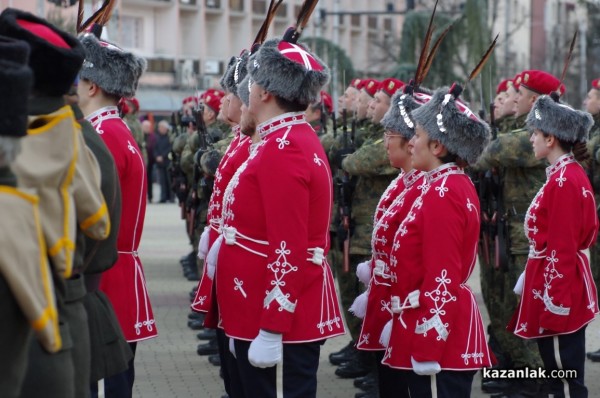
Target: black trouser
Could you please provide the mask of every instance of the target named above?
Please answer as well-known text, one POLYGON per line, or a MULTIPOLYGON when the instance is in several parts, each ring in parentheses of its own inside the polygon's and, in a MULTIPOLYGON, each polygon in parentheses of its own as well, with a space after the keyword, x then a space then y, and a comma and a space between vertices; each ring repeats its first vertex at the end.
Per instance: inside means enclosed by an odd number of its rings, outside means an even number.
POLYGON ((565 397, 567 392, 571 398, 588 398, 588 391, 584 384, 585 346, 585 332, 586 326, 573 333, 537 339, 539 349, 546 371, 546 375, 550 377, 550 372, 557 369, 574 370, 577 372, 577 377, 568 379, 547 379, 545 388, 549 389, 548 393, 553 394, 555 398, 560 398, 565 397))
POLYGON ((256 397, 267 398, 276 398, 278 389, 283 392, 283 398, 309 398, 316 397, 317 387, 317 373, 319 362, 320 348, 324 341, 295 344, 283 344, 283 360, 282 364, 267 368, 256 368, 248 362, 248 350, 250 345, 248 341, 235 340, 236 361, 237 367, 229 371, 234 374, 238 372, 241 388, 235 388, 229 398, 252 398, 256 397))
MULTIPOLYGON (((129 362, 129 366, 127 370, 99 381, 99 383, 104 383, 105 398, 131 398, 132 394, 135 377, 134 361, 137 344, 137 342, 129 343, 129 344, 133 354, 133 358, 129 362)), ((92 398, 98 398, 98 383, 92 383, 92 390, 91 394, 92 398)))
POLYGON ((160 202, 164 202, 169 201, 172 199, 171 189, 170 178, 168 171, 167 165, 157 165, 158 176, 161 190, 160 197, 160 202))
POLYGON ((411 397, 428 398, 469 398, 471 395, 472 382, 476 371, 442 371, 435 375, 431 376, 420 376, 411 371, 408 371, 408 380, 410 395, 411 397))
POLYGON ((387 366, 381 363, 383 359, 385 351, 374 351, 377 364, 377 371, 379 394, 379 398, 410 398, 408 387, 408 379, 409 373, 414 373, 411 371, 395 369, 387 366))
POLYGON ((153 160, 152 162, 148 161, 147 168, 146 167, 147 181, 147 192, 148 200, 152 202, 153 196, 153 175, 155 162, 153 160))

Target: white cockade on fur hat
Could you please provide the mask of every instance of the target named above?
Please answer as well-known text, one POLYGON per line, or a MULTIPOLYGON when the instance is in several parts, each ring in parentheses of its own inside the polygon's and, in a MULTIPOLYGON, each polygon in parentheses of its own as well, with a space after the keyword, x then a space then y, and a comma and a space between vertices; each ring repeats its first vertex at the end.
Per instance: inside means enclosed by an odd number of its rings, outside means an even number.
POLYGON ((491 137, 489 125, 482 120, 457 98, 462 90, 461 86, 454 84, 452 88, 444 87, 436 90, 431 100, 426 104, 415 110, 411 114, 414 121, 423 127, 428 134, 430 139, 439 141, 447 148, 449 152, 458 156, 469 164, 475 163, 489 142, 491 137))
POLYGON ((317 56, 309 52, 304 46, 278 39, 272 39, 264 43, 256 53, 251 56, 248 65, 248 73, 253 82, 274 95, 291 102, 298 102, 306 105, 316 101, 322 88, 329 80, 329 69, 317 56))
POLYGON ((139 79, 146 68, 146 60, 129 52, 127 52, 115 45, 98 39, 93 34, 87 33, 79 38, 85 50, 85 60, 81 70, 80 77, 93 82, 109 94, 121 97, 133 97, 136 91, 139 79))
POLYGON ((550 96, 543 95, 538 97, 527 117, 526 122, 527 127, 531 130, 537 129, 547 134, 550 134, 564 141, 572 143, 587 141, 590 130, 594 123, 592 116, 587 112, 576 110, 565 104, 558 102, 550 96))

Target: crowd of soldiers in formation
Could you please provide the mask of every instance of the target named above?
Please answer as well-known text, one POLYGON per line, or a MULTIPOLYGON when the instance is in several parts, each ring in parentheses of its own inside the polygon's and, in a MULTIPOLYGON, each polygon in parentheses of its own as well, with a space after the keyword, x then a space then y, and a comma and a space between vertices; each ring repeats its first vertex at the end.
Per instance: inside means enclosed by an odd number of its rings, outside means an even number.
MULTIPOLYGON (((319 137, 328 156, 334 179, 335 205, 331 220, 331 244, 329 261, 335 272, 345 319, 352 340, 341 351, 330 354, 329 361, 337 367, 335 374, 342 378, 354 379, 354 385, 360 390, 355 397, 378 397, 379 393, 375 360, 371 352, 357 349, 362 322, 361 317, 353 315, 352 303, 368 287, 356 277, 356 265, 370 259, 372 250, 373 217, 382 194, 400 170, 390 165, 381 121, 393 102, 394 94, 406 84, 392 77, 381 81, 364 78, 353 80, 339 98, 336 116, 330 95, 322 90, 319 100, 309 105, 305 115, 319 137)), ((490 317, 488 328, 489 344, 498 360, 497 369, 514 369, 544 367, 538 350, 531 340, 522 340, 505 328, 517 307, 518 296, 512 291, 525 266, 530 245, 521 228, 526 209, 543 182, 544 163, 532 159, 531 147, 518 140, 507 141, 490 148, 469 174, 478 189, 482 210, 481 233, 478 256, 483 297, 490 317), (518 158, 518 167, 527 174, 522 181, 513 177, 502 167, 506 158, 507 168, 518 158)), ((229 129, 232 124, 226 117, 229 93, 218 93, 225 106, 214 110, 205 121, 207 126, 214 126, 225 139, 218 141, 219 134, 204 132, 214 144, 200 149, 196 138, 198 122, 189 117, 179 129, 173 144, 173 188, 179 199, 192 247, 196 249, 204 224, 212 180, 219 161, 233 137, 229 129), (203 153, 212 153, 212 167, 200 163, 203 153), (198 208, 191 212, 193 202, 198 208)), ((534 83, 535 78, 541 81, 549 77, 542 71, 525 71, 500 82, 487 120, 493 130, 494 138, 528 131, 524 122, 537 97, 552 92, 551 83, 534 83), (526 74, 532 81, 529 86, 520 84, 526 74)), ((600 188, 600 175, 595 171, 600 155, 600 79, 594 80, 584 102, 585 110, 593 116, 594 122, 587 145, 588 156, 582 163, 597 193, 600 188)), ((540 380, 482 380, 482 389, 493 397, 528 397, 543 396, 540 380)), ((207 355, 209 362, 216 366, 221 364, 215 330, 203 327, 203 313, 190 312, 187 326, 199 332, 197 338, 209 342, 198 345, 198 355, 207 355)), ((180 260, 187 280, 198 280, 203 265, 195 249, 180 260)), ((202 96, 185 98, 180 115, 192 115, 202 96)), ((598 280, 598 249, 593 246, 591 260, 594 282, 598 280)), ((600 350, 586 354, 593 362, 600 362, 600 350)), ((197 287, 190 292, 190 301, 196 296, 197 287)))

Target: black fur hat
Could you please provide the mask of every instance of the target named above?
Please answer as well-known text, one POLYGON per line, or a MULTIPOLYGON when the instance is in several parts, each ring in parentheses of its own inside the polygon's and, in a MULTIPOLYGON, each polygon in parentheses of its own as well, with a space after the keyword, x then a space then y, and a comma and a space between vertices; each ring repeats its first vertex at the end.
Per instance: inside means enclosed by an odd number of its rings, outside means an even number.
POLYGON ((33 83, 33 73, 28 64, 29 48, 26 42, 15 40, 11 38, 0 36, 0 85, 2 93, 0 97, 0 136, 19 137, 25 136, 27 131, 28 101, 33 83))
POLYGON ((77 38, 55 27, 45 20, 30 13, 12 8, 7 8, 0 15, 0 34, 27 42, 30 48, 29 65, 33 71, 35 79, 33 89, 37 93, 53 96, 61 96, 69 91, 78 74, 84 59, 84 51, 77 38))
POLYGON ((250 54, 249 50, 243 50, 239 57, 233 57, 234 61, 231 67, 227 71, 223 78, 223 82, 226 90, 238 95, 238 90, 239 86, 244 79, 248 73, 247 67, 250 54))
POLYGON ((259 50, 250 57, 248 64, 248 74, 253 81, 269 92, 288 101, 307 105, 318 100, 321 89, 329 82, 329 70, 325 63, 307 50, 304 46, 277 39, 272 39, 263 43, 259 50))
POLYGON ((94 82, 106 92, 112 95, 129 98, 134 96, 137 89, 139 79, 146 68, 146 60, 131 53, 125 51, 113 44, 97 39, 92 33, 86 33, 79 38, 85 49, 85 60, 82 67, 80 77, 94 82))
POLYGON ((237 95, 246 106, 250 105, 249 104, 249 94, 251 82, 250 76, 248 74, 240 83, 238 86, 237 91, 237 95))
POLYGON ((573 109, 567 105, 557 102, 548 95, 543 95, 538 97, 527 117, 526 124, 529 129, 538 129, 545 133, 553 135, 562 140, 573 143, 587 141, 590 130, 594 123, 592 116, 589 113, 573 109))
POLYGON ((219 83, 222 89, 227 92, 231 92, 231 88, 227 79, 231 69, 235 64, 237 60, 237 57, 233 56, 232 56, 229 61, 221 78, 219 81, 219 83))
POLYGON ((435 91, 432 98, 428 103, 413 111, 412 116, 414 121, 422 126, 432 140, 438 140, 453 154, 458 156, 469 164, 474 164, 490 141, 490 127, 483 121, 464 104, 456 98, 462 89, 457 84, 450 89, 446 86, 435 91))
MULTIPOLYGON (((414 120, 412 119, 411 112, 428 102, 432 98, 430 90, 419 88, 418 92, 411 93, 412 88, 405 90, 400 90, 395 93, 391 99, 390 106, 380 123, 386 130, 392 131, 398 133, 408 140, 412 138, 414 134, 414 120)), ((404 86, 408 88, 410 86, 404 86)))

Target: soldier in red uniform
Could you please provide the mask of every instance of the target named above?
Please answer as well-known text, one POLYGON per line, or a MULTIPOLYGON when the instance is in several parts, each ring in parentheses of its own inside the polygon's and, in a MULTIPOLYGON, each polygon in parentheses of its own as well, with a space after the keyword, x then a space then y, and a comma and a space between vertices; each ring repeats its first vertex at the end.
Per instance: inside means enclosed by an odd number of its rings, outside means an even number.
MULTIPOLYGON (((86 52, 86 59, 83 64, 78 90, 81 108, 86 117, 101 136, 114 158, 120 182, 122 194, 122 212, 117 243, 119 257, 114 267, 102 274, 100 288, 109 298, 114 308, 122 330, 134 353, 137 342, 158 336, 150 300, 147 291, 143 267, 137 252, 142 233, 145 214, 147 189, 145 165, 142 155, 130 131, 118 114, 117 103, 121 97, 134 97, 138 80, 146 66, 145 60, 124 51, 112 44, 98 40, 93 34, 85 34, 80 38, 86 52)), ((104 380, 106 395, 131 396, 134 378, 133 358, 127 371, 104 380)))
POLYGON ((474 186, 463 170, 464 166, 475 162, 489 141, 490 136, 489 127, 457 99, 462 88, 455 84, 450 90, 443 88, 436 91, 430 101, 411 113, 415 123, 415 135, 410 142, 413 168, 426 172, 426 183, 397 230, 391 252, 390 273, 398 275, 391 283, 391 310, 394 314, 391 324, 391 336, 382 333, 382 343, 388 346, 382 363, 396 369, 399 377, 407 381, 411 397, 470 397, 473 377, 478 369, 492 365, 492 356, 487 346, 481 316, 473 293, 466 283, 475 265, 480 223, 478 198, 474 186))
MULTIPOLYGON (((222 215, 222 234, 210 250, 219 250, 216 266, 216 285, 222 324, 226 333, 231 339, 244 396, 276 397, 278 389, 287 397, 315 397, 320 347, 325 339, 345 333, 331 272, 326 257, 329 247, 329 224, 332 202, 332 181, 327 159, 317 136, 304 117, 304 112, 309 103, 315 100, 330 75, 327 67, 303 47, 292 42, 276 39, 265 42, 247 63, 250 85, 247 113, 242 115, 242 131, 250 134, 255 123, 256 133, 249 158, 238 169, 225 190, 222 215)), ((208 267, 212 266, 209 252, 208 267)))
MULTIPOLYGON (((240 123, 242 101, 237 92, 238 86, 246 76, 249 52, 244 50, 224 76, 220 83, 226 92, 226 101, 228 101, 225 118, 235 124, 232 130, 234 136, 220 161, 214 176, 214 185, 208 206, 207 219, 207 226, 202 234, 198 250, 199 255, 203 260, 221 232, 223 196, 229 182, 237 170, 249 156, 250 136, 241 133, 240 123)), ((228 348, 228 340, 219 321, 219 313, 215 293, 214 274, 208 275, 208 267, 204 267, 202 277, 199 283, 196 295, 191 307, 194 311, 208 313, 203 322, 206 328, 217 329, 217 338, 225 388, 230 397, 237 396, 233 389, 240 389, 239 383, 230 379, 229 366, 234 361, 228 348)))
POLYGON ((367 291, 359 296, 350 310, 363 319, 362 327, 357 344, 359 350, 374 351, 377 359, 377 364, 379 397, 383 398, 390 397, 399 398, 403 396, 401 391, 407 391, 406 383, 387 367, 381 364, 386 347, 379 341, 384 327, 392 318, 390 298, 390 285, 398 276, 394 269, 398 260, 390 255, 399 224, 405 218, 415 199, 419 196, 424 185, 424 172, 413 168, 408 144, 414 133, 414 123, 409 113, 431 99, 430 95, 422 92, 412 93, 412 86, 406 86, 406 92, 399 90, 391 99, 391 106, 381 121, 385 129, 385 145, 390 163, 394 167, 402 171, 386 189, 377 206, 374 217, 371 243, 373 255, 369 261, 358 264, 357 273, 359 280, 368 286, 367 291))
POLYGON ((575 369, 578 377, 569 379, 550 379, 548 385, 550 397, 588 397, 588 391, 584 384, 585 340, 585 329, 598 313, 597 294, 589 263, 589 249, 595 242, 598 229, 598 221, 593 189, 585 172, 572 153, 573 147, 586 141, 594 119, 586 112, 578 111, 558 102, 558 97, 553 92, 552 96, 539 96, 526 119, 527 127, 533 132, 530 139, 535 157, 539 159, 545 159, 551 164, 546 170, 546 181, 533 200, 526 214, 524 227, 530 246, 527 264, 515 288, 515 292, 521 295, 521 300, 509 327, 516 335, 526 339, 535 338, 546 370, 563 369, 575 369))

